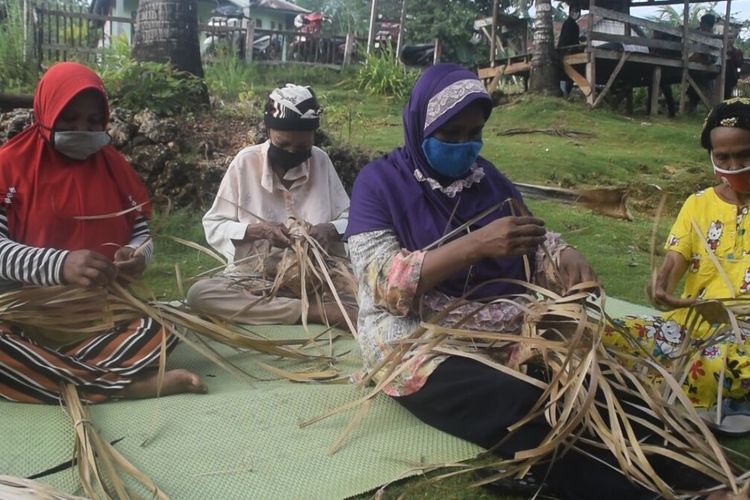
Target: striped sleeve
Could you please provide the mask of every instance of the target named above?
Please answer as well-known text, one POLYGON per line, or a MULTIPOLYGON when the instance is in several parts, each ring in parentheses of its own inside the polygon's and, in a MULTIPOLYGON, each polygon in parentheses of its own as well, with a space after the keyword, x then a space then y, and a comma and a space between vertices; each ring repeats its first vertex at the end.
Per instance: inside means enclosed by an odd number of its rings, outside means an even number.
POLYGON ((130 241, 127 246, 134 248, 145 257, 146 264, 149 263, 153 254, 153 242, 150 236, 150 232, 147 220, 142 216, 140 216, 136 219, 130 241))
POLYGON ((9 238, 6 210, 0 206, 0 280, 16 282, 41 286, 49 286, 62 284, 63 264, 68 251, 49 248, 41 248, 24 245, 13 241, 9 238))

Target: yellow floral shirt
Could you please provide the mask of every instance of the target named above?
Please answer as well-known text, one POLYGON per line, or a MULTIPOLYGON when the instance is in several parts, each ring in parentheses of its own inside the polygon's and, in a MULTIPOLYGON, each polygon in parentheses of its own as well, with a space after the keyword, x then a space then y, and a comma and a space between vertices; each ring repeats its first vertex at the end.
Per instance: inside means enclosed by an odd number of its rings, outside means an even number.
POLYGON ((736 297, 750 294, 750 220, 747 206, 739 206, 726 202, 717 195, 713 187, 691 195, 684 204, 673 226, 664 250, 679 252, 688 262, 683 297, 696 297, 700 299, 729 298, 732 294, 726 282, 716 268, 716 264, 709 254, 709 249, 713 253, 728 279, 736 297))

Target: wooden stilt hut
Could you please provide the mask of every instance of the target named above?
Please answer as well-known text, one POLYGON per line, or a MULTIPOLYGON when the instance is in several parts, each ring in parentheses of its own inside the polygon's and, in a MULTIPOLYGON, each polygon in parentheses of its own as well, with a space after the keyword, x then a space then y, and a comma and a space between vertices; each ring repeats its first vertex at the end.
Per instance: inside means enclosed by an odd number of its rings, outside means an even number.
MULTIPOLYGON (((583 43, 558 49, 560 68, 582 91, 591 107, 599 106, 607 95, 614 92, 621 96, 632 97, 632 89, 640 87, 651 88, 649 106, 651 113, 657 112, 659 92, 671 92, 671 86, 679 84, 679 111, 684 112, 687 107, 687 93, 696 95, 708 108, 723 98, 729 30, 725 29, 721 35, 700 31, 697 26, 689 26, 689 9, 691 3, 700 3, 699 0, 576 0, 585 14, 579 22, 586 37, 583 43), (629 10, 635 6, 682 5, 684 10, 682 26, 676 26, 631 16, 629 10)), ((530 68, 530 55, 517 54, 513 57, 498 58, 493 46, 490 56, 490 64, 479 70, 479 76, 494 87, 501 77, 516 74, 527 75, 530 68)), ((725 8, 725 19, 729 19, 732 0, 724 0, 725 8)), ((494 24, 503 22, 495 15, 494 24)))

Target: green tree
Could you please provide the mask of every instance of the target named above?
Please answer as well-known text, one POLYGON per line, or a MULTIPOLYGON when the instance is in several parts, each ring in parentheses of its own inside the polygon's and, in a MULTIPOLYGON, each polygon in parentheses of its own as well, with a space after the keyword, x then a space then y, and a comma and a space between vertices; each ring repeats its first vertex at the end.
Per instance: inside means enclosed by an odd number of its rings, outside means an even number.
MULTIPOLYGON (((438 37, 443 43, 443 59, 471 65, 476 62, 478 55, 470 42, 473 32, 473 23, 476 18, 491 15, 492 0, 406 0, 407 19, 404 24, 404 44, 429 43, 438 37)), ((362 37, 368 34, 371 0, 297 0, 299 5, 314 11, 321 11, 332 19, 331 29, 341 33, 351 31, 362 37)), ((378 0, 378 15, 381 20, 396 22, 400 19, 401 0, 378 0)), ((502 4, 512 4, 511 0, 502 0, 502 4)), ((526 4, 527 0, 512 0, 526 4)), ((480 51, 483 56, 487 51, 480 51)))
MULTIPOLYGON (((682 26, 683 22, 683 10, 682 6, 676 8, 669 5, 664 5, 659 8, 659 15, 650 17, 652 20, 674 26, 682 26)), ((689 25, 692 27, 697 27, 702 16, 709 13, 712 13, 721 18, 715 10, 717 2, 714 2, 707 5, 697 4, 691 4, 688 15, 689 19, 689 25)))
POLYGON ((736 38, 735 45, 738 48, 745 54, 745 57, 750 57, 750 19, 743 21, 739 36, 736 38))
POLYGON ((0 20, 0 93, 27 92, 33 90, 33 84, 36 77, 36 70, 31 57, 27 57, 27 47, 24 42, 24 21, 22 9, 19 2, 9 1, 11 2, 0 2, 0 12, 2 16, 0 20))
POLYGON ((478 50, 470 41, 474 32, 473 24, 476 18, 491 16, 492 8, 492 0, 407 0, 407 18, 404 29, 405 40, 406 44, 415 43, 426 43, 438 38, 443 44, 443 59, 457 62, 467 65, 472 65, 479 61, 486 59, 487 50, 478 50))

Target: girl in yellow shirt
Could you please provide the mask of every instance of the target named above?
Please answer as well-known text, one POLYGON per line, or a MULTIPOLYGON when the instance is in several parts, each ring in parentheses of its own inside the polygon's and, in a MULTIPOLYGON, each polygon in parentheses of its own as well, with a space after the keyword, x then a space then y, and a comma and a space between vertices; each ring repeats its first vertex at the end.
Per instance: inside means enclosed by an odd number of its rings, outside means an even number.
POLYGON ((692 194, 684 204, 665 244, 666 258, 647 291, 653 304, 670 311, 658 316, 626 317, 614 321, 616 327, 629 330, 639 345, 633 345, 609 327, 605 333, 604 344, 632 352, 649 352, 663 365, 670 367, 681 353, 685 335, 690 333, 688 371, 683 387, 696 407, 709 408, 717 403, 719 380, 723 385, 722 397, 730 404, 750 408, 745 402, 750 390, 750 323, 740 322, 740 339, 723 321, 704 322, 697 328, 688 329, 689 308, 705 300, 750 297, 750 112, 750 99, 736 98, 725 101, 714 108, 706 119, 701 138, 701 145, 707 149, 716 175, 722 182, 717 186, 692 194), (684 289, 680 297, 674 293, 683 277, 685 281, 684 289))

